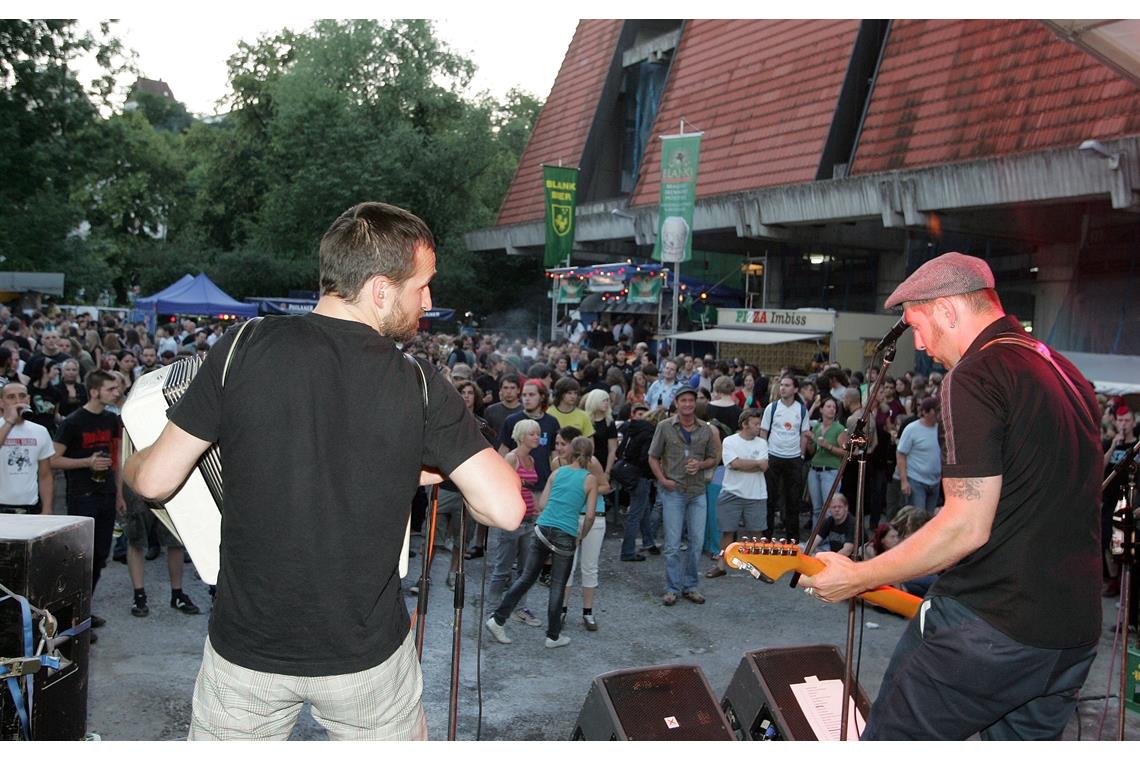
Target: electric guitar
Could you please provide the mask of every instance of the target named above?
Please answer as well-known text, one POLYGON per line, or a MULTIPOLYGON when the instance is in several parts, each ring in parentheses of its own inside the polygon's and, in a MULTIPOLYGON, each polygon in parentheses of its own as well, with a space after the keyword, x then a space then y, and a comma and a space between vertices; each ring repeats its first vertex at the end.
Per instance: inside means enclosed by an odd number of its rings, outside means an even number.
MULTIPOLYGON (((771 584, 787 573, 795 571, 811 577, 825 568, 824 562, 804 554, 797 544, 774 541, 769 542, 753 540, 734 542, 723 551, 726 564, 733 568, 746 570, 756 578, 771 584)), ((890 586, 882 586, 858 595, 865 600, 908 618, 916 614, 923 599, 890 586)))

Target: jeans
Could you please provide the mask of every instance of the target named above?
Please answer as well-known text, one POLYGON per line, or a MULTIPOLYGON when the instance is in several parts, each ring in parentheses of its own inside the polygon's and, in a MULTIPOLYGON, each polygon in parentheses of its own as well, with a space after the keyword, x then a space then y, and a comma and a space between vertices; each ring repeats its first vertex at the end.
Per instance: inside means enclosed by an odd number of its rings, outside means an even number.
POLYGON ((524 518, 517 529, 510 531, 491 529, 489 540, 489 549, 493 564, 490 586, 490 598, 498 601, 510 585, 512 580, 512 567, 516 562, 520 570, 525 567, 527 558, 531 552, 533 544, 537 539, 534 534, 535 516, 524 518))
POLYGON ((822 506, 838 474, 838 469, 825 469, 821 471, 813 467, 808 472, 808 488, 812 506, 812 522, 813 526, 817 523, 822 510, 822 506))
POLYGON ((92 573, 92 592, 100 578, 101 570, 105 565, 110 554, 116 514, 114 494, 91 494, 80 496, 68 495, 66 499, 68 515, 90 517, 94 519, 94 537, 92 573))
POLYGON ((925 510, 928 514, 932 514, 938 505, 939 491, 939 484, 922 484, 910 478, 909 483, 911 490, 911 494, 907 503, 925 510))
MULTIPOLYGON (((606 529, 606 518, 604 513, 596 515, 590 531, 583 539, 574 556, 571 571, 567 581, 567 586, 572 586, 577 570, 581 570, 581 584, 583 588, 598 588, 598 576, 599 560, 606 529)), ((580 516, 579 521, 579 532, 580 532, 586 516, 580 516)))
POLYGON ((563 597, 577 543, 577 537, 554 527, 544 526, 540 528, 550 543, 562 553, 553 552, 545 543, 535 537, 522 574, 510 587, 492 615, 497 624, 503 625, 527 591, 534 585, 548 557, 552 559, 550 591, 548 603, 548 618, 547 637, 555 641, 559 638, 562 626, 561 614, 563 597))
POLYGON ((665 532, 664 556, 666 572, 666 592, 675 594, 685 591, 697 590, 698 582, 698 561, 704 536, 707 513, 706 496, 704 492, 693 495, 661 489, 665 532), (688 548, 685 558, 681 557, 680 546, 683 532, 687 526, 688 548))
POLYGON ((914 740, 963 740, 979 732, 982 739, 1003 740, 1058 739, 1077 706, 1077 693, 1086 678, 1097 649, 1097 644, 1067 649, 1043 649, 1019 643, 994 628, 970 610, 950 597, 936 596, 924 601, 921 613, 912 618, 896 648, 874 704, 863 739, 914 740))
POLYGON ((803 491, 803 458, 782 458, 769 455, 769 469, 766 474, 768 490, 768 525, 770 531, 774 531, 775 514, 780 513, 783 517, 784 537, 799 541, 799 509, 803 491))
POLYGON ((655 545, 655 536, 651 530, 652 512, 650 501, 650 480, 643 478, 639 478, 636 485, 629 494, 629 508, 624 529, 620 555, 622 559, 630 559, 636 555, 636 540, 639 532, 641 535, 643 548, 655 545))

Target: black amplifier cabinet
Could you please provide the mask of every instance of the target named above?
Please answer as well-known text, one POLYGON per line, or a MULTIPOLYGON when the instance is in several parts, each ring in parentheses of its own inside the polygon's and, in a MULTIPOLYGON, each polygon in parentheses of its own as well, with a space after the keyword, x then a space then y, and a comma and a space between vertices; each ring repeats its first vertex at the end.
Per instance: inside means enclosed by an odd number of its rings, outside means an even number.
MULTIPOLYGON (((90 614, 92 573, 93 523, 92 518, 48 515, 0 515, 0 582, 13 592, 26 598, 33 607, 45 609, 54 615, 62 632, 87 619, 90 614)), ((31 737, 37 740, 79 740, 86 734, 89 639, 89 629, 57 650, 72 664, 58 671, 41 670, 32 676, 31 737)), ((0 658, 24 656, 21 606, 11 599, 0 603, 0 658)), ((21 738, 19 718, 5 683, 0 689, 0 741, 21 738)), ((40 637, 37 619, 33 623, 33 654, 40 637)))
MULTIPOLYGON (((814 676, 822 680, 843 680, 844 663, 837 647, 829 645, 806 646, 755 650, 744 655, 721 701, 721 706, 737 737, 743 740, 817 740, 793 693, 790 685, 804 682, 807 677, 814 676)), ((870 702, 860 686, 856 685, 854 700, 859 713, 866 719, 870 711, 870 702)))
POLYGON ((721 711, 707 680, 699 666, 675 665, 614 671, 595 677, 571 738, 575 740, 616 740, 681 741, 736 740, 735 736, 721 711))

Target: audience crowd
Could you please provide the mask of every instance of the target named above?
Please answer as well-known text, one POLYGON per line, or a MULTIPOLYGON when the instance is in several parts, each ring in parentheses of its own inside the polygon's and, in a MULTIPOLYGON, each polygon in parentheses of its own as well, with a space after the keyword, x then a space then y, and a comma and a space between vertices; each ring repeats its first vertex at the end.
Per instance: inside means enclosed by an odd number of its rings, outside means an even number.
MULTIPOLYGON (((429 363, 451 380, 493 443, 520 473, 528 513, 518 531, 478 530, 471 519, 462 537, 454 527, 437 530, 437 540, 453 552, 451 571, 461 550, 471 559, 486 554, 494 615, 487 623, 497 641, 509 644, 507 621, 548 628, 548 647, 570 643, 563 632, 573 584, 581 584, 582 625, 589 633, 603 625, 594 608, 600 582, 620 582, 620 578, 598 578, 604 536, 621 536, 620 561, 640 562, 664 554, 661 582, 663 604, 705 602, 692 571, 696 557, 708 555, 707 580, 727 574, 719 553, 735 538, 754 535, 804 544, 811 532, 818 536, 811 547, 870 557, 889 550, 916 530, 940 508, 939 373, 887 376, 872 398, 878 367, 847 368, 823 361, 808 367, 758 367, 739 358, 673 354, 663 345, 652 348, 647 327, 630 319, 591 329, 571 324, 551 342, 486 333, 451 335, 422 332, 404 349, 429 363), (867 417, 863 541, 855 539, 856 466, 840 471, 858 420, 867 417), (581 540, 576 548, 540 544, 547 503, 557 506, 550 523, 571 527, 575 509, 581 540), (552 587, 545 621, 528 607, 527 593, 535 582, 552 587)), ((0 307, 0 387, 19 383, 27 389, 25 420, 41 425, 57 442, 69 419, 92 406, 91 378, 98 377, 103 408, 116 414, 137 378, 187 356, 206 354, 228 325, 189 318, 160 323, 154 330, 109 314, 99 318, 53 309, 29 316, 0 307)), ((129 489, 117 518, 115 559, 128 563, 135 595, 130 612, 142 618, 148 611, 142 567, 166 548, 173 607, 191 615, 199 610, 181 588, 183 549, 129 489)), ((1136 441, 1136 416, 1121 397, 1101 398, 1106 474, 1136 441)), ((1111 488, 1104 500, 1105 596, 1120 594, 1117 566, 1108 556, 1111 511, 1120 495, 1111 488)), ((439 498, 440 518, 456 524, 462 498, 444 486, 439 498)), ((413 530, 426 534, 427 489, 413 503, 413 530)), ((38 503, 0 504, 2 511, 51 511, 38 503)), ((909 581, 907 591, 922 594, 934 578, 909 581)))

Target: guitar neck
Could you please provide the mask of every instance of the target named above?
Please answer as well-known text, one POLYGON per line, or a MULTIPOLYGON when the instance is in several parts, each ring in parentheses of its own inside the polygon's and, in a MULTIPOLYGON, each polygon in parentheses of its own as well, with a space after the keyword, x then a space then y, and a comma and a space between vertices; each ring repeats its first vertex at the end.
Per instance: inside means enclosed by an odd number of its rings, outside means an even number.
MULTIPOLYGON (((864 592, 858 595, 861 599, 911 619, 918 611, 923 599, 891 586, 882 586, 875 589, 864 592)), ((802 555, 799 559, 802 574, 811 576, 823 570, 825 566, 821 561, 812 556, 802 555)))

